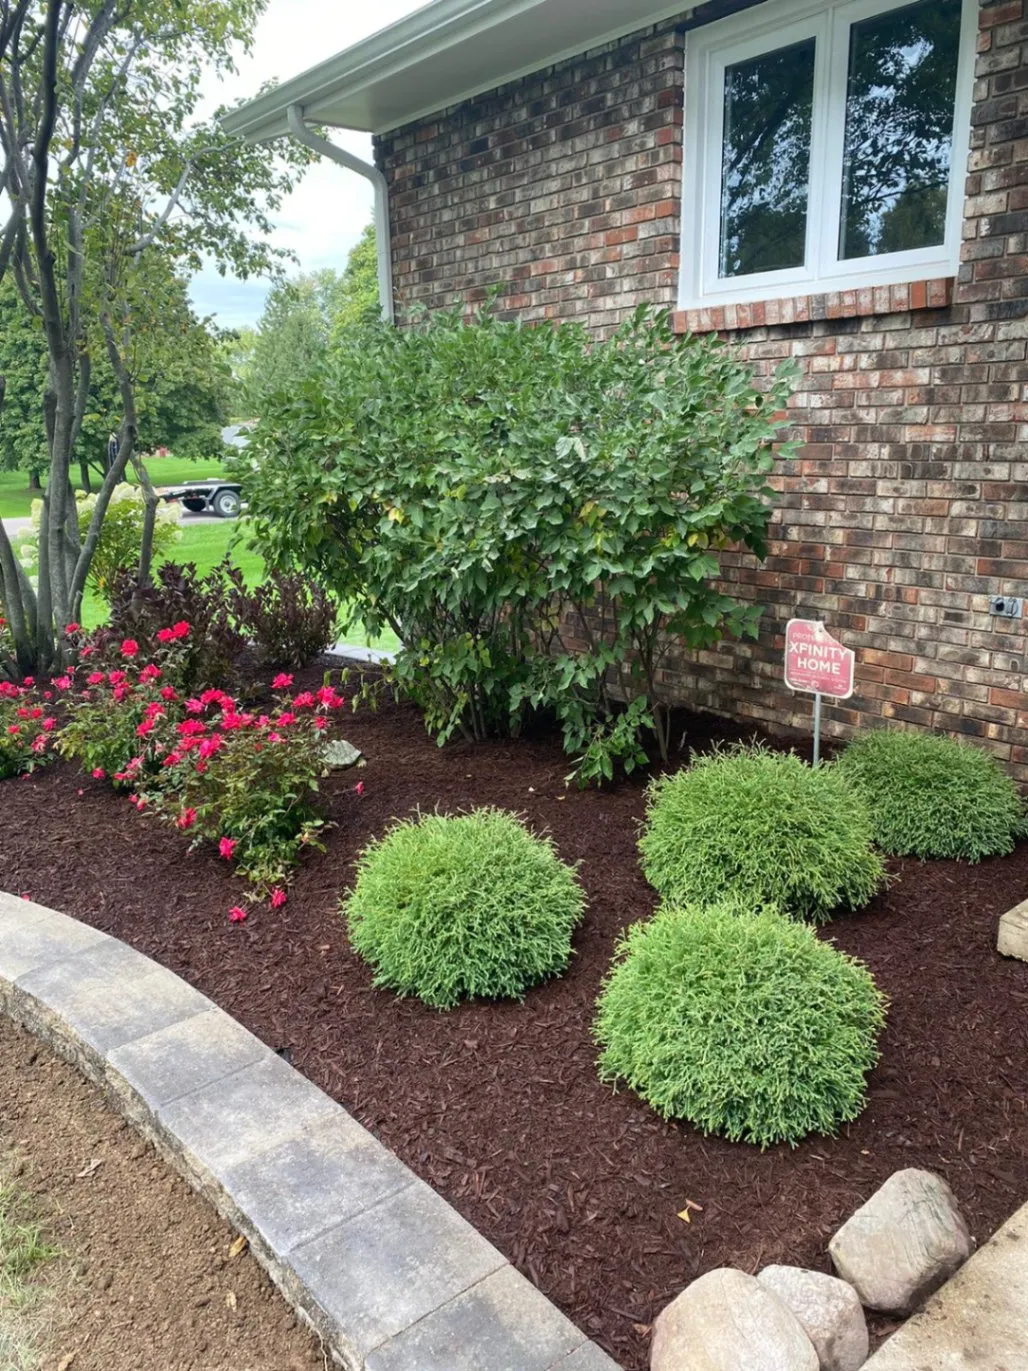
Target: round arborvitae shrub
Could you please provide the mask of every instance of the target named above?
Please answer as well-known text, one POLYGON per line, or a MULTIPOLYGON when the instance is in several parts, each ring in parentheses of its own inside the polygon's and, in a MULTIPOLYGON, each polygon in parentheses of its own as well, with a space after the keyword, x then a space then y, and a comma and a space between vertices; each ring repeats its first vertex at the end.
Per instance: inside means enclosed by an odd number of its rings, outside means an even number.
POLYGON ((1026 829, 1024 805, 1015 786, 996 759, 978 747, 929 733, 879 730, 861 735, 846 748, 835 767, 863 798, 869 807, 876 843, 888 854, 943 858, 962 858, 975 863, 985 856, 1008 853, 1026 829))
POLYGON ((352 946, 375 970, 375 983, 418 998, 437 1008, 448 1008, 469 997, 521 997, 532 984, 566 969, 571 955, 571 933, 583 913, 584 899, 574 869, 559 859, 551 840, 533 836, 515 815, 486 807, 461 816, 426 815, 396 824, 381 840, 373 841, 359 857, 355 887, 344 903, 352 946))
POLYGON ((657 779, 649 788, 646 826, 639 844, 645 876, 668 902, 708 904, 728 898, 752 905, 771 904, 789 916, 824 921, 839 907, 855 909, 867 904, 885 879, 882 861, 873 850, 870 817, 865 804, 829 766, 810 767, 794 754, 780 754, 756 744, 693 758, 689 768, 657 779))
POLYGON ((594 1033, 602 1049, 599 1065, 602 1078, 627 1083, 664 1117, 689 1121, 705 1132, 766 1146, 782 1141, 794 1144, 810 1133, 832 1133, 859 1114, 865 1104, 865 1075, 877 1061, 877 1036, 884 1022, 885 1002, 866 967, 817 938, 813 929, 770 910, 732 904, 663 908, 651 921, 632 926, 618 947, 615 964, 601 994, 594 1033))

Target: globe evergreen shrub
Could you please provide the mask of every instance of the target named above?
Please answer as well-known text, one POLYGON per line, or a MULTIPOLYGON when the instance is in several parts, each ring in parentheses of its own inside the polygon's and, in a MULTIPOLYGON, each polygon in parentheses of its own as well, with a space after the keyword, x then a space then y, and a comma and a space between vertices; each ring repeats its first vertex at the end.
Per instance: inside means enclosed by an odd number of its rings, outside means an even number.
POLYGON ((934 734, 893 730, 874 730, 861 735, 850 744, 837 762, 838 771, 869 806, 875 839, 881 850, 894 855, 911 855, 923 858, 962 858, 974 863, 987 856, 1009 853, 1026 830, 1025 808, 1015 785, 996 759, 979 747, 934 734))
POLYGON ((649 788, 646 826, 639 844, 645 876, 666 900, 681 903, 713 903, 729 897, 756 905, 770 903, 789 916, 825 922, 837 908, 857 909, 867 903, 884 881, 884 868, 871 846, 872 832, 866 805, 829 766, 810 767, 794 754, 776 753, 761 745, 735 747, 692 759, 690 767, 658 778, 649 788))
POLYGON ((603 1080, 627 1083, 664 1118, 690 1121, 703 1132, 766 1146, 780 1142, 795 1144, 810 1133, 830 1134, 860 1113, 865 1103, 865 1075, 877 1061, 877 1036, 884 1022, 885 1002, 866 967, 818 938, 813 929, 771 911, 737 903, 687 907, 666 906, 650 921, 631 927, 617 949, 615 963, 600 996, 594 1031, 602 1050, 598 1066, 603 1080))
POLYGON ((373 841, 359 857, 355 887, 343 904, 353 947, 375 970, 375 984, 417 997, 436 1008, 450 1008, 466 997, 519 998, 535 983, 566 970, 571 954, 571 933, 583 913, 584 898, 574 870, 559 858, 550 839, 533 836, 515 815, 488 807, 461 816, 426 815, 397 823, 382 839, 373 841))

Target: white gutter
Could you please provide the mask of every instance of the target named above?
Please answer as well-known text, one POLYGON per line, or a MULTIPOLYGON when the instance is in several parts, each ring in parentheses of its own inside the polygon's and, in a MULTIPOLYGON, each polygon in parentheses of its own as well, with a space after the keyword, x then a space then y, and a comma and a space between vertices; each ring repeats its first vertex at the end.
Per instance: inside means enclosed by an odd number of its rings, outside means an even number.
POLYGON ((389 199, 388 184, 382 172, 372 164, 363 161, 311 130, 305 122, 302 109, 297 104, 290 104, 287 110, 287 122, 290 135, 315 152, 371 181, 374 188, 378 286, 382 319, 390 324, 394 321, 389 199))

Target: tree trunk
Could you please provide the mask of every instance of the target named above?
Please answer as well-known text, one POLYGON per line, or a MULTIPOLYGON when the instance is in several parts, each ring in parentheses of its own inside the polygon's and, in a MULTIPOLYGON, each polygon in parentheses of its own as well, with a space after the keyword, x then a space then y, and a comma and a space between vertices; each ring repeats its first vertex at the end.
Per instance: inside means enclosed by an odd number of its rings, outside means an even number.
POLYGON ((40 471, 34 468, 29 471, 28 488, 33 491, 41 491, 42 487, 40 471))
POLYGON ((86 494, 91 494, 91 474, 88 460, 83 458, 79 460, 80 480, 81 487, 86 494))

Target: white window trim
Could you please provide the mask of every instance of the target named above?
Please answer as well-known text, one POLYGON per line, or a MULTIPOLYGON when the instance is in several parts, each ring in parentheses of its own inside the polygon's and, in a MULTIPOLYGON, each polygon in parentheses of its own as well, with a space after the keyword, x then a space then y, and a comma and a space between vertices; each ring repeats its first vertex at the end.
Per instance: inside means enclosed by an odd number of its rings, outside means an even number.
POLYGON ((836 262, 842 190, 842 163, 849 40, 831 42, 831 33, 861 20, 902 6, 910 0, 770 0, 766 3, 688 33, 686 42, 683 201, 679 309, 692 309, 868 288, 955 275, 959 262, 970 133, 979 0, 963 0, 945 242, 935 247, 836 262), (803 267, 725 279, 718 278, 724 73, 727 65, 813 36, 817 39, 810 169, 810 190, 805 263, 803 267))

